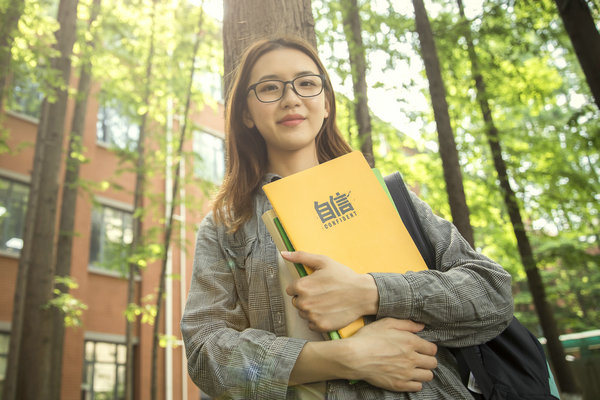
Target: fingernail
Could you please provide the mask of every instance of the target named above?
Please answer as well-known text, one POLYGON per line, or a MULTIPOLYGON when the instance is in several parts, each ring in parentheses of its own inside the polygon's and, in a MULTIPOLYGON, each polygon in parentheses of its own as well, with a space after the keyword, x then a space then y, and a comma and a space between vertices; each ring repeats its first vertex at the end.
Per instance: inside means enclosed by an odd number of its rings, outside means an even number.
POLYGON ((281 251, 281 255, 284 256, 290 256, 292 253, 288 251, 281 251))

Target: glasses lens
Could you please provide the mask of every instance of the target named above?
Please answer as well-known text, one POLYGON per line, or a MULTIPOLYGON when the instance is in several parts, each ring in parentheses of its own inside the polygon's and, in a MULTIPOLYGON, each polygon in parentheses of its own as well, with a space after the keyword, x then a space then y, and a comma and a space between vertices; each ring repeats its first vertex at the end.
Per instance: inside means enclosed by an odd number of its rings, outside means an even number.
POLYGON ((291 82, 291 83, 296 94, 301 97, 313 97, 319 95, 323 89, 323 78, 319 75, 305 75, 294 79, 293 81, 283 82, 279 80, 266 80, 255 85, 254 90, 259 101, 264 102, 275 102, 282 98, 286 85, 291 82))
POLYGON ((264 81, 256 85, 255 91, 257 96, 260 101, 266 102, 270 102, 275 101, 282 97, 283 89, 284 85, 283 82, 272 80, 274 81, 264 81))
POLYGON ((293 85, 295 90, 297 94, 303 97, 311 97, 316 96, 321 93, 323 87, 323 83, 322 78, 318 75, 305 75, 297 78, 293 80, 293 85))

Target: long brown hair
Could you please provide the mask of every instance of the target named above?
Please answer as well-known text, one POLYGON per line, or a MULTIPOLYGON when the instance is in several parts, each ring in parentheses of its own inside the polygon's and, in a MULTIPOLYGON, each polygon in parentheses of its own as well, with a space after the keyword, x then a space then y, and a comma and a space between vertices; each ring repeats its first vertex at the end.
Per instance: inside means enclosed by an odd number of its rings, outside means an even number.
POLYGON ((216 222, 225 224, 233 233, 251 218, 254 211, 253 196, 260 188, 263 176, 267 173, 268 162, 266 144, 256 127, 248 128, 244 125, 242 117, 247 110, 247 89, 252 68, 261 56, 273 50, 285 48, 298 50, 310 57, 316 64, 321 74, 325 75, 324 92, 329 105, 329 116, 325 120, 316 138, 317 155, 319 164, 352 151, 350 147, 342 137, 336 123, 335 95, 328 75, 316 52, 308 42, 296 37, 266 39, 256 42, 246 50, 236 70, 228 99, 225 120, 226 142, 227 152, 225 178, 215 197, 212 207, 216 222))

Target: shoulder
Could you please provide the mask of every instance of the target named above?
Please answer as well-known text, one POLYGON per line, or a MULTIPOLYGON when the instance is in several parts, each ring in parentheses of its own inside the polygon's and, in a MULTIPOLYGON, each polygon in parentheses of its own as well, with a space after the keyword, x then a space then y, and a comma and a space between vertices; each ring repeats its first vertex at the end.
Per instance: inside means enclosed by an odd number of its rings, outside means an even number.
POLYGON ((198 240, 205 239, 216 241, 221 244, 227 246, 238 246, 244 244, 250 239, 255 238, 259 235, 260 227, 262 222, 261 217, 264 212, 271 207, 261 189, 261 191, 253 196, 253 211, 250 219, 243 224, 236 232, 230 232, 229 228, 223 223, 217 222, 214 214, 212 210, 205 215, 198 227, 198 240))

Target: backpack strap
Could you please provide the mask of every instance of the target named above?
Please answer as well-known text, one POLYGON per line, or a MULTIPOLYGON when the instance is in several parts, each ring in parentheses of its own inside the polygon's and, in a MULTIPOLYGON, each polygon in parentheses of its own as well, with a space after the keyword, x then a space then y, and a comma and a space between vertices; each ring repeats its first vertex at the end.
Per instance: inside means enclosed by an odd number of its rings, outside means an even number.
POLYGON ((394 173, 386 176, 384 180, 398 212, 403 222, 419 251, 429 269, 435 269, 435 251, 429 239, 425 234, 418 215, 402 177, 398 171, 394 173))
MULTIPOLYGON (((532 334, 513 317, 512 322, 501 334, 487 343, 479 345, 450 349, 458 362, 458 369, 464 384, 468 387, 469 376, 472 372, 482 395, 472 392, 476 399, 557 399, 550 392, 550 379, 548 366, 542 346, 532 334)), ((385 183, 404 224, 420 252, 429 269, 435 269, 435 250, 425 233, 414 205, 400 173, 396 172, 384 178, 385 183)))
POLYGON ((451 351, 457 360, 459 368, 459 372, 464 383, 467 388, 472 391, 471 382, 471 374, 474 377, 477 384, 477 388, 483 395, 483 397, 474 395, 475 398, 492 399, 494 383, 486 372, 486 368, 483 363, 483 357, 479 346, 470 346, 457 349, 451 349, 451 351))

